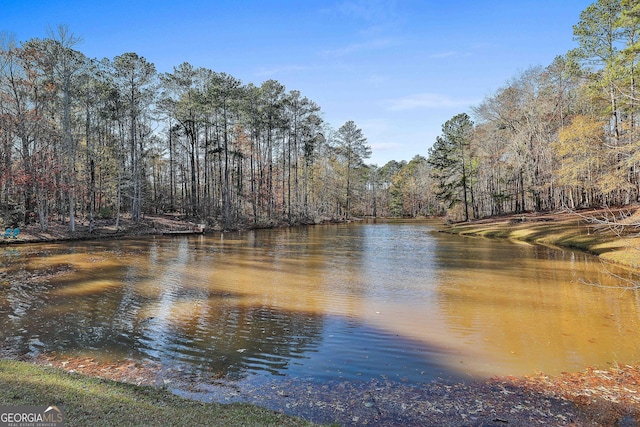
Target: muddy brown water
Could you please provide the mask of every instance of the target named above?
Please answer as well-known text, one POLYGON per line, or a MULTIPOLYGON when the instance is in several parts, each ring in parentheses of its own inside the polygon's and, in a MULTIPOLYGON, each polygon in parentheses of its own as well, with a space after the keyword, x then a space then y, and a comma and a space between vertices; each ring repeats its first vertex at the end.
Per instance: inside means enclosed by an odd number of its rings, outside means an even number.
POLYGON ((637 362, 640 354, 639 292, 605 288, 620 283, 593 257, 584 253, 505 241, 458 237, 438 232, 437 222, 397 222, 333 225, 206 235, 11 246, 0 249, 0 342, 4 354, 19 357, 89 357, 110 362, 120 360, 151 361, 167 372, 204 382, 299 378, 316 382, 385 380, 418 385, 436 378, 481 379, 497 375, 520 375, 542 371, 551 374, 597 366, 637 362))

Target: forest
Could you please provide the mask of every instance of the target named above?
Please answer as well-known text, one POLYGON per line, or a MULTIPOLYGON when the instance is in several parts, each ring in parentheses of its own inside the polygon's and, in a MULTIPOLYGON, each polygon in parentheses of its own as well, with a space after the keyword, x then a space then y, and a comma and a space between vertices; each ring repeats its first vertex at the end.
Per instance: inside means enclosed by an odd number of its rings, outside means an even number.
POLYGON ((453 219, 466 219, 509 213, 609 206, 624 206, 638 201, 640 189, 639 95, 637 87, 638 63, 640 48, 640 2, 636 0, 599 0, 582 11, 573 29, 575 48, 546 66, 534 66, 514 77, 495 93, 473 108, 472 117, 465 113, 454 116, 442 126, 442 133, 429 151, 428 163, 433 192, 453 219))
POLYGON ((426 156, 417 155, 409 161, 392 161, 382 166, 365 163, 372 153, 365 134, 353 120, 335 129, 323 120, 322 108, 297 90, 289 90, 276 80, 247 84, 230 75, 185 63, 175 66, 172 72, 162 74, 140 54, 128 52, 110 59, 91 59, 78 50, 81 39, 63 25, 49 31, 48 38, 17 42, 7 33, 0 34, 0 210, 5 227, 36 223, 45 231, 51 221, 63 221, 74 232, 77 220, 113 219, 117 224, 123 214, 137 222, 146 214, 175 213, 221 229, 310 223, 354 217, 417 217, 442 214, 455 221, 511 213, 633 204, 640 196, 639 96, 636 87, 637 64, 640 50, 640 0, 599 0, 583 11, 573 29, 576 48, 558 57, 548 66, 534 66, 517 75, 467 113, 460 113, 443 124, 441 137, 424 143, 426 156))
POLYGON ((157 73, 154 65, 138 54, 127 52, 112 59, 92 60, 73 48, 80 39, 62 25, 46 39, 32 39, 19 45, 5 35, 0 53, 0 190, 5 224, 37 222, 44 231, 51 219, 67 221, 72 232, 79 217, 90 222, 101 217, 119 220, 124 213, 137 222, 146 213, 178 212, 196 220, 229 229, 245 224, 261 226, 280 223, 292 224, 343 217, 354 212, 364 212, 361 180, 370 169, 362 162, 372 154, 361 129, 351 120, 335 131, 323 122, 319 106, 295 90, 287 91, 281 83, 270 79, 259 86, 244 84, 234 76, 182 63, 170 73, 157 73))

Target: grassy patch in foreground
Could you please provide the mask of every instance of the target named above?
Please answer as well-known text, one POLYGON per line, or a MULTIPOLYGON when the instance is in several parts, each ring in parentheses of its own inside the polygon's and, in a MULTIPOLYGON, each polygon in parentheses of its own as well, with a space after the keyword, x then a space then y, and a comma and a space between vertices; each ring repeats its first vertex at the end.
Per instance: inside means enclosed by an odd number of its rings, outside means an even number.
POLYGON ((247 404, 225 404, 205 403, 184 399, 174 395, 167 391, 145 386, 138 386, 68 373, 58 369, 45 367, 17 361, 0 360, 0 403, 4 405, 57 405, 63 407, 66 426, 110 426, 119 425, 142 426, 161 425, 184 426, 312 426, 312 423, 247 404))

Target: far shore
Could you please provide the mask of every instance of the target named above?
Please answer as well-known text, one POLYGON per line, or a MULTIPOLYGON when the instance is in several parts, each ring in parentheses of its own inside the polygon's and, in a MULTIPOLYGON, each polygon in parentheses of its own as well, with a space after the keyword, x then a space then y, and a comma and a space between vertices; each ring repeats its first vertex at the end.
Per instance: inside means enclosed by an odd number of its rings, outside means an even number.
MULTIPOLYGON (((86 219, 76 219, 74 231, 70 231, 69 222, 52 220, 44 231, 38 222, 17 226, 19 231, 15 237, 12 232, 9 236, 4 236, 6 229, 0 229, 0 245, 34 243, 44 243, 91 240, 127 238, 158 235, 184 234, 200 234, 226 231, 230 232, 254 229, 263 229, 312 225, 331 223, 341 223, 355 221, 356 219, 344 219, 338 220, 327 217, 319 217, 312 222, 293 224, 286 223, 242 224, 228 230, 224 230, 219 226, 210 227, 196 220, 177 214, 148 214, 138 221, 134 221, 127 215, 122 216, 116 226, 116 219, 98 219, 91 222, 86 219)), ((6 227, 13 231, 15 227, 6 227)))
POLYGON ((598 256, 601 260, 640 270, 640 258, 638 251, 640 247, 640 205, 612 209, 587 209, 575 211, 568 211, 514 214, 451 224, 444 227, 444 232, 462 235, 491 238, 501 238, 551 246, 581 250, 598 256))

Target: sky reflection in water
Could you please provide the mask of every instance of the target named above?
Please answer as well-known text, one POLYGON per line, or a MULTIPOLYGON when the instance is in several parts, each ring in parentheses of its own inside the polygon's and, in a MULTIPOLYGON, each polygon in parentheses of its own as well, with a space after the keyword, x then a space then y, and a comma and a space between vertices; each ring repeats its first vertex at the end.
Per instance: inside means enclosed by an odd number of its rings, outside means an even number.
POLYGON ((635 362, 640 349, 638 294, 584 285, 578 279, 612 283, 597 261, 585 254, 508 242, 466 238, 436 233, 431 223, 393 223, 337 225, 204 236, 9 247, 0 255, 2 263, 0 294, 0 339, 4 354, 17 356, 55 353, 62 356, 90 356, 105 360, 152 360, 189 375, 233 379, 251 376, 288 376, 322 381, 385 378, 412 383, 426 382, 437 377, 472 378, 543 371, 549 373, 580 369, 585 366, 635 362), (57 274, 46 280, 33 279, 44 272, 57 274))

